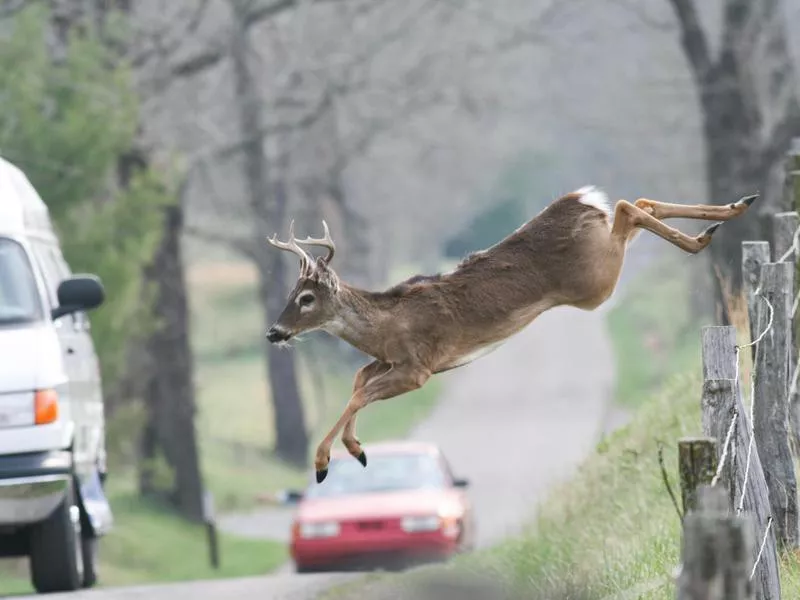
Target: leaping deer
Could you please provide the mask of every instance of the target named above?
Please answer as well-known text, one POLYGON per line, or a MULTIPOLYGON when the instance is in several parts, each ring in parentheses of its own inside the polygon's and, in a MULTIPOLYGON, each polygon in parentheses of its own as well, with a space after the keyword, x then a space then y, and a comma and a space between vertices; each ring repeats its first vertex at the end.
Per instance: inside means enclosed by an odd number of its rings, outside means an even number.
POLYGON ((366 468, 367 458, 356 436, 356 413, 373 401, 391 398, 422 387, 432 375, 465 365, 488 353, 532 322, 540 313, 562 304, 592 311, 610 297, 617 284, 627 245, 641 228, 649 231, 687 252, 696 254, 707 246, 720 223, 743 214, 758 196, 753 194, 729 205, 681 205, 641 199, 632 204, 620 199, 613 210, 606 194, 592 185, 560 197, 525 224, 492 247, 467 256, 452 272, 428 276, 415 276, 382 292, 360 290, 341 281, 330 266, 335 250, 327 224, 323 220, 324 238, 297 240, 291 222, 288 242, 280 242, 275 235, 267 241, 277 248, 295 253, 301 259, 300 275, 283 312, 266 333, 270 343, 284 343, 300 333, 322 328, 376 359, 356 372, 352 394, 340 418, 317 447, 314 463, 318 484, 327 477, 331 446, 339 430, 346 450, 366 468), (661 222, 669 217, 719 221, 693 237, 661 222), (327 256, 315 259, 300 246, 327 247, 327 256))

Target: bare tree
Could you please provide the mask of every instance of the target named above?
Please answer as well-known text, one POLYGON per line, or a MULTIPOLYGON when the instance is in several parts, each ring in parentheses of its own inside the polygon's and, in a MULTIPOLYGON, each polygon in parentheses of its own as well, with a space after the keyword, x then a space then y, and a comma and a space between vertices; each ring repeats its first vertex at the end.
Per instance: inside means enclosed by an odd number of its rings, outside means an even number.
MULTIPOLYGON (((693 0, 670 0, 681 29, 681 43, 693 77, 701 111, 705 146, 708 195, 717 201, 728 201, 761 190, 764 198, 759 208, 762 214, 774 213, 781 199, 771 179, 793 136, 800 134, 800 111, 796 75, 788 47, 784 6, 781 0, 724 0, 721 38, 717 52, 712 51, 708 33, 701 20, 698 3, 693 0)), ((740 242, 745 239, 759 239, 761 224, 753 219, 737 221, 723 227, 710 250, 713 265, 738 290, 741 284, 740 261, 740 242)))
MULTIPOLYGON (((461 110, 465 95, 460 75, 470 57, 495 51, 500 44, 463 34, 463 64, 452 59, 457 52, 441 32, 459 29, 448 20, 464 11, 458 3, 440 3, 423 0, 400 4, 386 0, 367 2, 354 0, 262 3, 232 0, 223 4, 228 10, 215 16, 225 26, 191 52, 177 53, 162 61, 160 86, 166 89, 190 78, 215 78, 214 104, 231 106, 216 128, 192 115, 191 128, 215 131, 215 147, 190 154, 190 162, 198 164, 197 176, 211 184, 222 170, 227 174, 224 194, 215 194, 210 219, 194 218, 187 231, 197 237, 227 246, 254 263, 259 275, 258 291, 264 310, 265 325, 275 319, 286 295, 291 274, 263 241, 266 236, 284 228, 288 213, 302 215, 309 226, 322 214, 348 232, 350 246, 341 253, 344 259, 367 258, 369 223, 348 196, 346 170, 370 149, 373 141, 412 119, 414 114, 432 107, 461 110), (416 44, 404 46, 413 33, 416 44)), ((293 354, 277 350, 266 351, 275 420, 277 454, 297 464, 305 463, 307 437, 293 354)), ((511 33, 517 39, 524 27, 511 33)), ((366 274, 368 267, 353 267, 366 274)), ((480 22, 482 15, 468 17, 480 22)), ((500 41, 510 46, 508 36, 500 41)))
MULTIPOLYGON (((157 252, 143 274, 153 293, 155 326, 143 339, 131 341, 132 360, 120 391, 142 399, 146 409, 144 428, 141 434, 139 467, 139 488, 142 495, 159 496, 166 495, 187 519, 202 521, 203 480, 199 457, 195 419, 196 408, 186 283, 180 243, 183 226, 184 190, 180 189, 174 203, 164 208, 163 228, 157 252), (171 490, 159 490, 153 475, 153 459, 162 455, 173 474, 171 490)), ((117 184, 124 189, 129 186, 133 177, 148 168, 157 168, 158 157, 152 145, 146 142, 147 114, 141 113, 139 136, 132 148, 118 157, 117 184)), ((110 12, 116 10, 124 16, 129 27, 135 24, 130 1, 119 0, 111 3, 86 2, 73 8, 83 11, 100 33, 104 34, 110 12)), ((141 65, 141 39, 129 39, 121 43, 114 38, 107 38, 111 51, 118 56, 128 59, 132 57, 141 65)), ((206 3, 200 3, 196 11, 177 19, 177 27, 185 34, 191 34, 197 26, 206 3)), ((156 31, 148 34, 159 41, 156 46, 162 55, 174 52, 178 46, 164 43, 156 31)), ((137 82, 140 89, 147 91, 146 78, 139 72, 137 82)))

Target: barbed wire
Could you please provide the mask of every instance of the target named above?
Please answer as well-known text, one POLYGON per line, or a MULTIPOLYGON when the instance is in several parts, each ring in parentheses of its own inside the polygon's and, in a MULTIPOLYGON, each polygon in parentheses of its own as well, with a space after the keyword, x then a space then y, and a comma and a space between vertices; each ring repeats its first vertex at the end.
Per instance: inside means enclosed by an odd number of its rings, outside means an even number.
POLYGON ((749 579, 751 580, 754 578, 756 570, 760 562, 766 543, 773 521, 772 516, 769 516, 768 520, 759 550, 758 554, 754 563, 749 579))
MULTIPOLYGON (((755 355, 758 356, 759 343, 767 334, 772 329, 774 317, 774 310, 772 305, 761 292, 760 286, 754 294, 767 304, 768 310, 768 321, 763 331, 758 335, 756 339, 746 344, 737 345, 734 347, 735 355, 734 393, 738 398, 739 386, 740 360, 741 349, 755 345, 755 355)), ((727 462, 732 436, 738 417, 738 411, 734 410, 723 447, 716 473, 711 483, 712 487, 717 484, 727 462)), ((742 505, 746 489, 749 473, 750 460, 754 443, 754 395, 755 369, 751 374, 750 425, 747 463, 742 493, 742 505)))
POLYGON ((711 485, 716 487, 726 463, 731 440, 738 417, 738 411, 734 409, 734 413, 731 420, 724 443, 721 457, 715 474, 712 480, 711 485))

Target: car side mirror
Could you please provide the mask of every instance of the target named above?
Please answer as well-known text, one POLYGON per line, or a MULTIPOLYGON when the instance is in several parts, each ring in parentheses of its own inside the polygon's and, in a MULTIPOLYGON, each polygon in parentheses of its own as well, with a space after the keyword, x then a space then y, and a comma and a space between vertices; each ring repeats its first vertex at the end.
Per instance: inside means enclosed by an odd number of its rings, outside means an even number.
POLYGON ((94 275, 76 275, 62 281, 58 286, 57 295, 59 306, 52 310, 51 316, 54 321, 63 316, 80 311, 87 311, 99 307, 105 300, 104 288, 99 278, 94 275))
POLYGON ((469 480, 468 480, 464 478, 458 478, 453 480, 453 487, 462 488, 467 488, 469 485, 469 480))

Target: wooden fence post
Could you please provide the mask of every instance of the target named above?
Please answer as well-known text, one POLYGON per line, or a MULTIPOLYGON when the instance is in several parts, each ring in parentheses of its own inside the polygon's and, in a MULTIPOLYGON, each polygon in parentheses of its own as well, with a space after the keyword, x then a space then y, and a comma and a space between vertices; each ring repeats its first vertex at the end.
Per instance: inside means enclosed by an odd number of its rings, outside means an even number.
POLYGON ((684 516, 697 507, 697 489, 702 485, 707 485, 711 483, 716 472, 717 466, 717 443, 714 438, 706 437, 696 437, 692 438, 683 438, 678 441, 678 452, 679 472, 683 512, 684 516))
MULTIPOLYGON (((743 286, 746 296, 748 311, 750 331, 750 339, 754 340, 758 336, 757 325, 757 306, 755 298, 755 292, 760 282, 760 270, 762 265, 770 262, 770 246, 768 242, 762 241, 744 241, 742 245, 742 274, 743 286)), ((754 349, 751 349, 751 355, 754 359, 754 349)))
MULTIPOLYGON (((769 491, 770 502, 779 544, 791 549, 797 548, 800 543, 800 529, 798 515, 797 481, 789 442, 788 379, 791 334, 790 325, 790 315, 793 296, 793 275, 794 265, 789 263, 768 263, 761 267, 761 292, 772 307, 772 325, 759 344, 754 372, 755 377, 754 420, 755 439, 769 491)), ((759 331, 768 328, 769 309, 763 299, 755 299, 759 303, 758 316, 759 331)))
MULTIPOLYGON (((740 506, 753 517, 753 537, 760 540, 767 525, 770 514, 769 494, 757 447, 753 445, 749 472, 745 487, 745 472, 750 436, 750 420, 742 399, 742 391, 736 380, 736 333, 734 327, 714 327, 702 328, 702 350, 704 383, 702 401, 702 419, 703 435, 718 439, 718 454, 721 458, 732 418, 736 415, 736 422, 719 484, 729 490, 728 504, 738 510, 740 506)), ((756 596, 759 600, 780 600, 780 585, 778 559, 774 532, 772 528, 769 533, 754 581, 756 596)), ((751 565, 755 560, 758 552, 753 552, 751 565)))
POLYGON ((682 564, 678 582, 678 600, 751 600, 755 599, 753 583, 750 579, 752 564, 751 556, 758 551, 753 536, 752 518, 748 515, 734 516, 727 510, 727 503, 724 492, 717 487, 703 486, 698 490, 700 503, 697 510, 685 516, 682 544, 682 564))
MULTIPOLYGON (((778 262, 781 257, 793 247, 794 239, 794 235, 800 223, 800 216, 797 211, 788 211, 775 214, 772 220, 772 233, 771 248, 772 258, 771 262, 778 262)), ((793 251, 785 261, 795 264, 796 259, 795 254, 793 251)))
MULTIPOLYGON (((786 162, 784 186, 784 205, 790 212, 776 215, 774 238, 780 236, 785 239, 788 235, 787 231, 793 224, 796 230, 800 225, 800 218, 795 218, 791 224, 791 217, 785 216, 795 214, 800 210, 800 138, 794 138, 794 148, 788 152, 786 162), (779 224, 779 220, 786 221, 779 224)), ((800 452, 800 391, 796 390, 789 399, 789 419, 791 427, 793 452, 797 456, 800 452)), ((792 315, 792 337, 789 372, 789 386, 791 387, 794 370, 800 357, 800 320, 792 315)), ((797 252, 787 260, 794 265, 794 294, 797 295, 800 288, 800 257, 797 252)), ((793 239, 787 244, 793 244, 793 239)))

